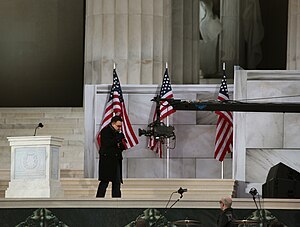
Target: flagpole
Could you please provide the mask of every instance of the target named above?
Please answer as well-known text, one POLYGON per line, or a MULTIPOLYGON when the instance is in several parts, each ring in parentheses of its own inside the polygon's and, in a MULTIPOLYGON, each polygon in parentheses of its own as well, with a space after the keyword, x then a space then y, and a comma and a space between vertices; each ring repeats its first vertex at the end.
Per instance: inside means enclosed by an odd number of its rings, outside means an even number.
MULTIPOLYGON (((221 164, 221 179, 224 179, 224 161, 222 161, 221 164)), ((223 63, 223 68, 222 66, 223 72, 225 72, 226 66, 224 61, 223 63)))
MULTIPOLYGON (((167 158, 166 156, 167 162, 167 170, 166 168, 167 174, 166 172, 167 178, 171 177, 169 175, 169 170, 170 166, 168 165, 170 165, 169 160, 170 162, 170 156, 169 158, 170 152, 169 154, 170 150, 169 147, 170 141, 168 137, 166 143, 167 141, 166 154, 167 158)), ((167 121, 167 126, 169 126, 169 117, 168 115, 166 119, 167 121)), ((168 68, 168 64, 166 61, 166 65, 165 66, 167 70, 168 68)))
POLYGON ((221 164, 221 179, 224 179, 224 161, 222 161, 221 164))
MULTIPOLYGON (((169 164, 170 156, 169 158, 170 150, 169 146, 170 144, 170 140, 171 139, 167 138, 166 144, 167 146, 166 151, 167 155, 166 153, 167 157, 166 156, 167 160, 167 178, 170 178, 169 173, 169 168, 170 168, 169 164)), ((167 118, 167 126, 169 126, 169 115, 167 118)))
POLYGON ((113 67, 114 71, 116 69, 116 65, 114 61, 113 67))

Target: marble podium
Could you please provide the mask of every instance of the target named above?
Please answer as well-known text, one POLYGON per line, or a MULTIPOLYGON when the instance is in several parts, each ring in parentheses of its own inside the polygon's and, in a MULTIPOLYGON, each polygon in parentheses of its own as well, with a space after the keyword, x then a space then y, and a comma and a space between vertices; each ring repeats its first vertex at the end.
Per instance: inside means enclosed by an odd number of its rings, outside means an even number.
POLYGON ((63 197, 63 190, 60 184, 59 154, 59 147, 61 146, 63 139, 61 138, 49 136, 25 136, 21 137, 7 137, 11 147, 11 181, 9 182, 9 186, 5 193, 5 198, 44 198, 63 197))

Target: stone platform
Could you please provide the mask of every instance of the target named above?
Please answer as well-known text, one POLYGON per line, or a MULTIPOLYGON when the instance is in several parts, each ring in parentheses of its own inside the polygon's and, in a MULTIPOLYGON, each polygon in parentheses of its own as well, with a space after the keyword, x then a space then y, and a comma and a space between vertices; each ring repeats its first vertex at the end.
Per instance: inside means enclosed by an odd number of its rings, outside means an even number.
MULTIPOLYGON (((148 211, 157 211, 164 215, 170 223, 180 220, 195 220, 201 223, 199 226, 215 226, 216 220, 219 213, 219 200, 221 196, 228 195, 236 196, 236 191, 237 183, 233 180, 199 179, 125 179, 122 188, 122 198, 110 198, 110 187, 105 198, 95 198, 95 195, 98 183, 97 179, 79 178, 62 178, 61 183, 65 193, 65 197, 61 199, 7 199, 2 197, 0 200, 0 226, 15 226, 23 222, 31 216, 45 210, 62 222, 69 226, 90 226, 113 227, 125 226, 135 220, 139 216, 148 211), (182 199, 176 191, 181 187, 189 190, 183 194, 182 199), (175 204, 172 209, 168 209, 174 202, 175 204)), ((272 215, 289 226, 299 227, 300 219, 300 200, 292 199, 261 199, 261 204, 262 208, 270 211, 272 215)), ((247 198, 233 198, 233 206, 239 219, 244 219, 250 216, 257 209, 251 197, 247 198)), ((2 189, 6 187, 2 180, 2 189)))

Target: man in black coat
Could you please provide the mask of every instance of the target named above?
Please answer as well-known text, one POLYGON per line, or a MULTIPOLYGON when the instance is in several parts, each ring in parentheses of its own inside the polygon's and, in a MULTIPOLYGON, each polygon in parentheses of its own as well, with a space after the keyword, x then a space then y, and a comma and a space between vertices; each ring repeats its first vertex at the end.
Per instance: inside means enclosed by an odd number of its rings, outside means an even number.
POLYGON ((101 130, 100 135, 100 141, 101 139, 99 154, 100 155, 99 160, 99 173, 98 178, 100 182, 98 188, 97 192, 96 197, 105 197, 106 190, 108 186, 109 182, 112 182, 112 197, 121 197, 120 183, 123 183, 122 178, 122 152, 125 148, 126 141, 124 135, 121 131, 122 125, 122 118, 119 116, 114 116, 111 120, 110 124, 101 130))
POLYGON ((222 211, 219 216, 217 222, 217 227, 228 227, 235 226, 233 223, 233 222, 236 218, 234 214, 233 210, 231 206, 232 206, 232 199, 229 197, 224 197, 219 201, 220 207, 220 208, 222 211))

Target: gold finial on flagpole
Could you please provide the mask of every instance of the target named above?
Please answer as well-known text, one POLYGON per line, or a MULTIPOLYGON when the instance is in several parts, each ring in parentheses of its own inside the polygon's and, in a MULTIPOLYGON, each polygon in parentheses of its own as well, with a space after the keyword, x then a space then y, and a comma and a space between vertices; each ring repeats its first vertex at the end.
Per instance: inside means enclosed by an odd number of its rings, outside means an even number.
POLYGON ((168 65, 167 61, 165 65, 166 69, 168 69, 168 65))
POLYGON ((116 65, 114 61, 113 68, 114 69, 116 69, 116 65))
POLYGON ((223 62, 223 71, 225 71, 225 62, 223 62))

